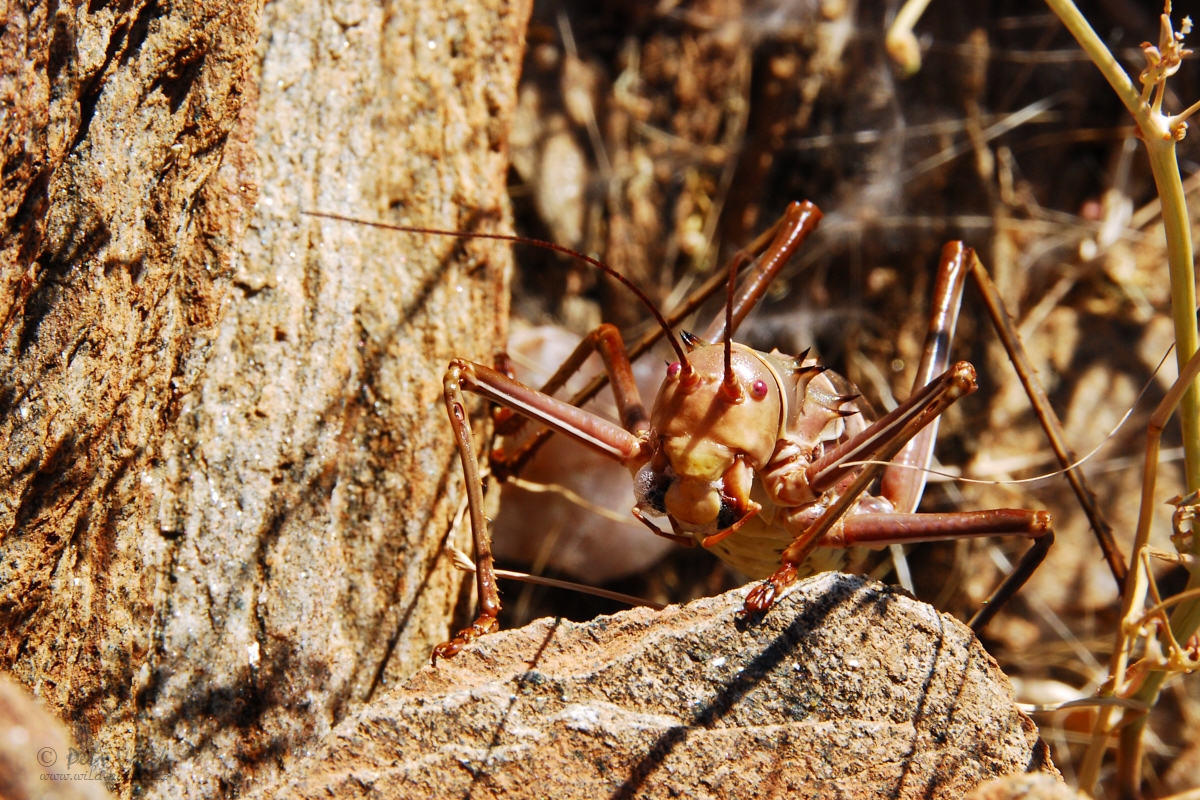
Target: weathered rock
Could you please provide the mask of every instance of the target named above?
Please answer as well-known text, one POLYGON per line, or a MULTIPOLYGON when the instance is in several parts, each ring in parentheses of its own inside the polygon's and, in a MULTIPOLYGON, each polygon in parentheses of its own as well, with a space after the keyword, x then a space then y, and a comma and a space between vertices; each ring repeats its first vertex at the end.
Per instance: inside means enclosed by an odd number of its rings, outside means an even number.
POLYGON ((802 583, 761 621, 748 624, 735 619, 746 589, 659 612, 637 609, 584 624, 542 619, 522 629, 487 637, 451 661, 421 671, 406 685, 385 694, 344 721, 309 758, 297 764, 288 783, 265 795, 309 797, 688 797, 707 798, 799 797, 960 798, 982 781, 1009 773, 1043 772, 1058 776, 1033 723, 1016 708, 1006 677, 965 626, 898 591, 861 578, 827 573, 802 583))
POLYGON ((461 478, 441 396, 445 365, 454 355, 488 361, 506 326, 508 255, 495 244, 404 236, 302 216, 309 209, 453 229, 484 229, 506 224, 506 140, 528 9, 522 0, 422 0, 400 3, 210 0, 40 3, 16 0, 0 4, 0 215, 0 663, 67 723, 80 746, 113 764, 119 794, 224 797, 270 775, 386 682, 409 676, 447 631, 463 582, 441 555, 460 499, 461 478))

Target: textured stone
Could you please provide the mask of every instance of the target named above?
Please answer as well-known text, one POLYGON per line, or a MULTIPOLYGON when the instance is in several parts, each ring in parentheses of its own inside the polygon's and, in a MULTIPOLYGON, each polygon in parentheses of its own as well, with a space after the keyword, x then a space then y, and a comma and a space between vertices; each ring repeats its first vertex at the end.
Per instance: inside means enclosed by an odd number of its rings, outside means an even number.
POLYGON ((492 0, 389 2, 282 0, 266 4, 227 0, 34 3, 0 2, 0 180, 0 664, 66 722, 79 746, 109 760, 124 796, 227 796, 271 775, 385 683, 410 675, 448 631, 462 581, 442 555, 461 496, 461 478, 441 396, 445 364, 456 355, 487 361, 506 330, 509 261, 506 249, 487 243, 406 236, 302 215, 312 209, 459 230, 507 225, 506 135, 523 47, 527 3, 492 0))
POLYGON ((966 627, 906 595, 862 578, 827 573, 803 582, 761 621, 746 623, 735 619, 746 589, 657 612, 639 608, 584 624, 544 619, 520 629, 487 637, 450 661, 426 669, 349 717, 269 795, 295 797, 639 797, 753 798, 757 797, 960 798, 982 781, 1008 773, 1041 772, 1058 777, 1033 723, 1015 707, 1010 684, 966 627))

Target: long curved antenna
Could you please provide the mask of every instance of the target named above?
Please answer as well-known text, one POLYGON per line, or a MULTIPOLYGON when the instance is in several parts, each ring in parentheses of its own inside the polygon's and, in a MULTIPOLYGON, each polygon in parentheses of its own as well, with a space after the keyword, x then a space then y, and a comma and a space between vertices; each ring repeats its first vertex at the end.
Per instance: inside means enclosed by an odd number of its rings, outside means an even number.
POLYGON ((739 271, 744 262, 738 259, 730 268, 727 289, 727 298, 725 306, 725 327, 723 336, 724 354, 724 375, 722 389, 724 397, 731 402, 737 403, 742 400, 743 395, 732 366, 732 346, 733 314, 739 271))
POLYGON ((680 362, 683 375, 691 376, 692 368, 680 343, 664 317, 651 300, 634 284, 624 276, 599 260, 555 243, 514 235, 495 233, 454 231, 403 225, 373 221, 319 211, 302 211, 303 215, 363 225, 376 228, 402 232, 444 236, 467 239, 489 239, 533 246, 563 254, 584 261, 609 275, 627 287, 650 312, 666 334, 680 362))
POLYGON ((735 403, 741 400, 741 389, 732 368, 732 334, 751 308, 760 300, 766 289, 782 267, 805 239, 816 227, 823 216, 818 208, 808 201, 790 203, 783 216, 746 248, 737 252, 729 267, 725 313, 722 323, 711 325, 703 337, 710 341, 722 340, 724 345, 724 375, 722 392, 726 399, 735 403), (737 292, 736 281, 743 267, 754 263, 757 257, 757 263, 741 292, 737 292))

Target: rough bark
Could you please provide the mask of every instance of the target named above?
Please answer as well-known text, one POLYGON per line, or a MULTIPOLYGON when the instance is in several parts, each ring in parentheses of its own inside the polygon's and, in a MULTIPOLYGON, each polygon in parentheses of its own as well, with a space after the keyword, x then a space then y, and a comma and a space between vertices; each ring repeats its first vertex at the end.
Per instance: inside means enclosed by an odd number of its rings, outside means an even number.
POLYGON ((287 782, 258 796, 326 798, 554 797, 559 798, 960 798, 981 782, 1003 774, 1041 773, 1057 786, 1061 780, 1033 723, 1015 707, 1012 687, 966 626, 901 593, 860 577, 826 573, 802 583, 760 622, 737 621, 746 588, 660 612, 638 609, 582 624, 544 619, 518 630, 486 637, 451 661, 423 671, 352 715, 288 775, 287 782))
POLYGON ((461 485, 441 398, 441 373, 455 354, 485 360, 503 336, 509 266, 502 248, 402 236, 301 216, 315 209, 457 230, 505 224, 505 139, 528 10, 524 2, 387 2, 157 3, 132 0, 109 5, 9 3, 0 33, 0 97, 5 113, 0 214, 0 663, 69 723, 81 748, 112 763, 119 794, 217 796, 254 785, 386 683, 409 675, 446 631, 462 582, 440 555, 457 509, 461 485))

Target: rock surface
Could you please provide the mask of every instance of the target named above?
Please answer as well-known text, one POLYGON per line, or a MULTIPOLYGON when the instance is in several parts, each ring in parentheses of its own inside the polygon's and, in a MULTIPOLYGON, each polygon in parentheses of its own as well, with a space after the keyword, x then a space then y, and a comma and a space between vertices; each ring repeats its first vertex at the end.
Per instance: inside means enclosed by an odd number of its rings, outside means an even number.
POLYGON ((520 0, 417 0, 400 3, 212 0, 0 3, 0 308, 0 664, 66 723, 79 746, 112 764, 121 796, 230 796, 266 778, 383 685, 411 674, 447 633, 462 581, 443 554, 463 484, 442 399, 442 376, 452 356, 489 360, 507 325, 508 251, 493 244, 419 238, 303 216, 311 209, 451 229, 490 229, 507 223, 506 144, 529 4, 520 0))
POLYGON ((893 589, 856 577, 827 573, 803 582, 761 621, 748 624, 735 620, 746 589, 659 612, 637 609, 584 624, 542 619, 522 629, 487 637, 451 661, 424 669, 405 685, 381 696, 344 721, 270 796, 408 798, 426 797, 719 798, 782 797, 959 798, 987 779, 1011 773, 1042 772, 1058 777, 1033 723, 1016 708, 1007 679, 965 626, 893 589))

